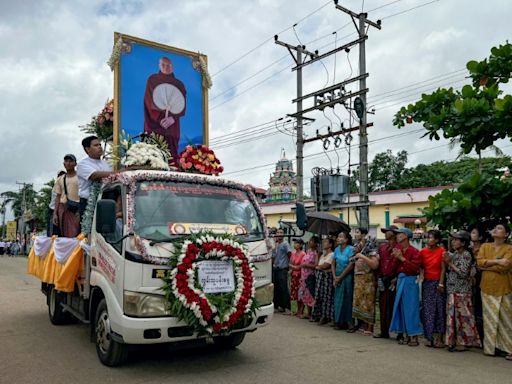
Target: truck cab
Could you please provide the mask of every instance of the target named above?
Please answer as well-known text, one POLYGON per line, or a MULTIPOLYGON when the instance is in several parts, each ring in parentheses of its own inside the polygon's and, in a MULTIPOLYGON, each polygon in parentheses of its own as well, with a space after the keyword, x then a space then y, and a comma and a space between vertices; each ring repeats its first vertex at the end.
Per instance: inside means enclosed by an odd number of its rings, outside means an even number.
POLYGON ((111 366, 121 364, 126 358, 128 345, 178 342, 206 338, 222 346, 235 347, 242 342, 245 334, 269 323, 273 314, 273 291, 270 248, 264 218, 252 191, 244 185, 205 175, 145 170, 119 172, 104 182, 97 198, 89 241, 90 250, 85 253, 81 282, 73 293, 63 295, 56 292, 49 292, 50 319, 55 323, 70 314, 91 325, 91 335, 95 341, 98 356, 102 363, 111 366), (228 333, 216 336, 200 335, 184 322, 172 316, 162 289, 163 278, 171 267, 167 265, 170 256, 174 250, 174 243, 183 236, 203 231, 214 233, 230 233, 246 245, 255 267, 253 274, 256 299, 259 305, 250 323, 235 327, 228 333))

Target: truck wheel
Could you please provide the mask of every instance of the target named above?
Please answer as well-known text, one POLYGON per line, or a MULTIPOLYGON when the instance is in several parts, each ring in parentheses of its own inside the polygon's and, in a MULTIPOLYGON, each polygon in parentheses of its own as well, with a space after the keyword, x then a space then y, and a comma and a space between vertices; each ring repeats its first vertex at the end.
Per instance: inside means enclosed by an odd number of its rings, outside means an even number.
POLYGON ((112 336, 108 311, 105 299, 102 299, 97 308, 94 326, 95 332, 96 351, 100 361, 107 366, 117 366, 122 364, 128 357, 128 346, 124 344, 115 341, 112 336))
POLYGON ((245 337, 245 333, 243 332, 237 332, 239 333, 234 333, 227 336, 220 336, 214 337, 214 341, 217 346, 223 349, 233 349, 240 345, 243 341, 245 337))
POLYGON ((61 325, 69 323, 69 314, 64 311, 60 303, 65 303, 65 293, 59 292, 52 287, 49 288, 48 309, 49 317, 52 324, 57 325, 61 325))

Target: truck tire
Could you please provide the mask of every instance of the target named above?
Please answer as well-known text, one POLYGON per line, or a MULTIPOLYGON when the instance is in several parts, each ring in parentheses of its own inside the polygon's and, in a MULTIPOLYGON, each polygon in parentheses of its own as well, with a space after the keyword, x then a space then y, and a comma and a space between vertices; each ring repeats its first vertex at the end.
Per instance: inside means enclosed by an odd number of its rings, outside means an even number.
POLYGON ((240 345, 243 341, 245 337, 245 332, 236 332, 238 333, 234 333, 227 336, 218 336, 213 338, 214 340, 215 345, 216 345, 222 349, 233 349, 240 345))
POLYGON ((61 325, 69 323, 70 315, 63 310, 61 303, 65 303, 66 293, 56 291, 53 286, 49 288, 48 299, 48 311, 50 320, 53 325, 61 325))
POLYGON ((128 356, 128 345, 115 341, 112 337, 112 331, 110 325, 109 314, 105 299, 102 299, 99 304, 96 313, 94 325, 95 339, 96 349, 99 360, 106 366, 118 366, 125 362, 128 356))

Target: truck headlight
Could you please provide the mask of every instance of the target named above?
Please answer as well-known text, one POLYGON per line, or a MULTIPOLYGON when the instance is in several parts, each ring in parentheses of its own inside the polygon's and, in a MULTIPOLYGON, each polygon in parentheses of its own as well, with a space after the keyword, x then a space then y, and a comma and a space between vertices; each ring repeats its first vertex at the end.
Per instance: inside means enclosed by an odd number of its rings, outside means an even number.
POLYGON ((124 313, 129 316, 138 317, 153 317, 170 316, 170 314, 167 303, 164 296, 133 292, 129 291, 124 291, 124 313))
POLYGON ((257 301, 259 305, 267 305, 272 303, 273 299, 274 285, 271 283, 265 285, 261 287, 256 288, 255 293, 255 298, 257 301))

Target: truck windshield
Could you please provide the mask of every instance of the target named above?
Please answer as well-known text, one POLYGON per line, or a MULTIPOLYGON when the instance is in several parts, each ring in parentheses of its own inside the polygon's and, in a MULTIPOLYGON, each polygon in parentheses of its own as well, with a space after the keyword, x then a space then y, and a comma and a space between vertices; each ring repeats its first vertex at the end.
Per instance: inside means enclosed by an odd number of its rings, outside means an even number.
POLYGON ((245 191, 226 187, 203 184, 158 181, 156 182, 142 182, 138 183, 135 195, 135 220, 134 229, 137 234, 144 238, 156 241, 166 241, 182 234, 195 233, 201 230, 211 230, 219 232, 230 232, 240 236, 240 240, 249 242, 263 239, 263 228, 255 208, 245 191))

